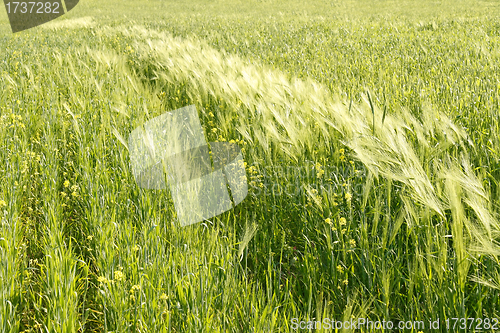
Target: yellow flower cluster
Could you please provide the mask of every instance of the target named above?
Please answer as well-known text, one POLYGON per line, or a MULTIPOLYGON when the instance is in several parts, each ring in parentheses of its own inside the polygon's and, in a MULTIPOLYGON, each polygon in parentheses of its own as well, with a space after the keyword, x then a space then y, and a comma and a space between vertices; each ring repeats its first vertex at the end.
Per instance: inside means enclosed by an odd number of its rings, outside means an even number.
POLYGON ((339 224, 342 226, 346 225, 347 223, 346 219, 343 217, 341 217, 339 221, 339 224))
POLYGON ((340 157, 339 157, 341 162, 344 162, 346 159, 345 155, 345 151, 344 149, 340 149, 339 151, 340 155, 340 157))
MULTIPOLYGON (((263 188, 264 186, 262 183, 262 178, 263 176, 258 174, 257 168, 255 166, 251 166, 247 168, 250 178, 249 185, 252 187, 257 187, 263 188)), ((245 161, 245 165, 246 167, 246 163, 245 161)))
MULTIPOLYGON (((125 279, 125 274, 122 272, 123 268, 124 267, 119 266, 117 270, 114 271, 114 280, 110 280, 108 279, 104 276, 99 276, 96 280, 100 283, 106 284, 104 283, 112 283, 122 281, 125 279)), ((141 287, 137 285, 132 287, 132 290, 139 290, 140 288, 141 287)))
POLYGON ((72 195, 75 199, 76 198, 79 196, 77 192, 78 188, 79 189, 78 185, 74 184, 76 185, 71 186, 72 195))
POLYGON ((107 277, 102 276, 99 276, 97 280, 99 283, 106 283, 111 281, 106 278, 107 277))
POLYGON ((14 127, 25 128, 25 126, 23 122, 22 121, 22 117, 21 115, 17 115, 13 113, 10 115, 11 121, 10 123, 7 123, 7 127, 11 127, 12 128, 14 127))
POLYGON ((26 154, 28 158, 28 159, 32 160, 34 159, 37 163, 41 161, 42 156, 41 154, 39 155, 36 153, 32 151, 28 151, 26 154))
POLYGON ((130 293, 135 293, 133 292, 138 291, 142 288, 141 287, 140 285, 133 285, 131 289, 130 288, 130 293))
POLYGON ((244 140, 232 139, 228 142, 232 143, 236 143, 241 145, 245 145, 247 144, 244 140))
MULTIPOLYGON (((67 189, 69 188, 70 192, 71 190, 71 195, 73 198, 77 198, 79 196, 78 192, 79 186, 75 184, 70 187, 70 181, 66 179, 63 183, 64 188, 67 189)), ((68 195, 69 194, 61 190, 61 196, 65 199, 69 199, 68 195)), ((64 207, 68 206, 67 205, 65 202, 61 205, 64 207)))
POLYGON ((122 271, 118 270, 117 269, 114 273, 114 277, 116 281, 120 281, 124 280, 125 276, 125 275, 122 271))
POLYGON ((324 174, 325 173, 324 169, 323 169, 321 164, 317 163, 316 166, 317 173, 316 174, 317 178, 321 178, 324 174))

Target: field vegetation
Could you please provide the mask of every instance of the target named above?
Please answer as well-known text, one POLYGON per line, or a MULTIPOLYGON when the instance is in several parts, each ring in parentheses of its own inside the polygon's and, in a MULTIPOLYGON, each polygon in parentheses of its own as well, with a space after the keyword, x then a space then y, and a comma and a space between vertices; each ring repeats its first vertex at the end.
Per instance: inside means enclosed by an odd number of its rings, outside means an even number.
POLYGON ((0 331, 9 332, 292 332, 291 319, 308 320, 364 318, 389 321, 441 320, 440 331, 446 331, 445 318, 500 318, 500 126, 500 5, 494 1, 280 1, 83 1, 74 10, 54 22, 17 34, 10 33, 5 14, 0 21, 0 242, 0 331), (143 190, 134 183, 127 144, 130 131, 157 115, 192 104, 196 105, 207 141, 236 142, 243 149, 250 195, 236 208, 205 222, 182 228, 178 224, 169 190, 143 190))

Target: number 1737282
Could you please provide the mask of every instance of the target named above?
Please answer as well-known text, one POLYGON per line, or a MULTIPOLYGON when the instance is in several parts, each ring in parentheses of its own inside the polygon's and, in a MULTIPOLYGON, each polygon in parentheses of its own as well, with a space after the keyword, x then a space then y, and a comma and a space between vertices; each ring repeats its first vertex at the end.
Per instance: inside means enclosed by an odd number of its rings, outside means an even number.
POLYGON ((8 2, 5 4, 8 14, 15 13, 19 13, 26 14, 24 13, 49 14, 59 14, 60 6, 60 2, 8 2))

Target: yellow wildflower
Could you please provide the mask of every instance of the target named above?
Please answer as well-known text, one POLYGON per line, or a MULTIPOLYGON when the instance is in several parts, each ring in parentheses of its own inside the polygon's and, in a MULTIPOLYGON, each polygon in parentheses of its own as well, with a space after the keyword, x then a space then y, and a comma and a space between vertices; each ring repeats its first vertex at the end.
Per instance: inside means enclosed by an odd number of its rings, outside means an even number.
POLYGON ((345 218, 343 217, 341 217, 339 221, 339 224, 342 226, 347 224, 347 222, 345 218))
POLYGON ((114 272, 114 277, 116 281, 120 281, 124 279, 125 276, 124 273, 119 270, 118 270, 114 272))
POLYGON ((130 291, 130 293, 135 293, 133 292, 137 291, 141 289, 141 286, 139 285, 136 285, 132 286, 132 287, 130 291))
POLYGON ((101 277, 98 277, 97 281, 101 283, 105 283, 108 282, 107 278, 103 276, 99 276, 101 277))

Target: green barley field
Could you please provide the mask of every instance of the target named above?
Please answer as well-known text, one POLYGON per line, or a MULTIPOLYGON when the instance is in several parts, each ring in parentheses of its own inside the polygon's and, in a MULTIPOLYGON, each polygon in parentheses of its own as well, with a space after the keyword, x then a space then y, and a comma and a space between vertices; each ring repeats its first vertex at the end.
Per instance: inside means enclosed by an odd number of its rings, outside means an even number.
POLYGON ((13 34, 2 6, 0 22, 0 332, 489 332, 500 330, 500 2, 492 0, 233 0, 82 0, 70 13, 42 26, 13 34), (178 224, 170 191, 139 188, 131 171, 128 138, 132 130, 156 116, 194 103, 207 141, 236 142, 242 149, 249 189, 245 200, 230 211, 184 228, 178 224))

